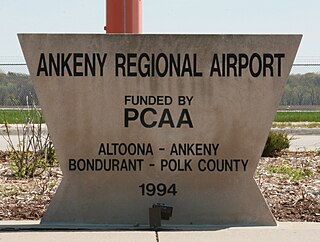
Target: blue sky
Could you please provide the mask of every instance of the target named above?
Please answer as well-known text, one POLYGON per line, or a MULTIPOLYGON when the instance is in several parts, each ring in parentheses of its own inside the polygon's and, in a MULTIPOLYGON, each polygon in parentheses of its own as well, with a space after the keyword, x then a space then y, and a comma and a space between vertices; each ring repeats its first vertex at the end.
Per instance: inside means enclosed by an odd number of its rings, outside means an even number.
MULTIPOLYGON (((304 35, 298 54, 298 59, 316 59, 320 62, 320 0, 314 0, 263 0, 223 0, 143 0, 143 33, 209 33, 213 34, 228 33, 246 33, 250 34, 271 33, 300 33, 304 35)), ((1 32, 0 45, 0 61, 6 56, 14 56, 21 57, 22 53, 16 35, 18 33, 100 33, 104 33, 105 17, 105 0, 1 0, 0 7, 0 28, 1 32)))

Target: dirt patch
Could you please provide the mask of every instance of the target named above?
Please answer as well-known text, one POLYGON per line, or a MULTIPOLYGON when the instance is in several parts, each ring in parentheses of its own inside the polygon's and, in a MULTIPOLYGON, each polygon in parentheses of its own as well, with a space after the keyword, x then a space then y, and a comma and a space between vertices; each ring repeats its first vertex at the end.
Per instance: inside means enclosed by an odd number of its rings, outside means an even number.
MULTIPOLYGON (((320 155, 316 152, 288 152, 277 158, 261 158, 255 177, 256 181, 268 203, 273 214, 278 221, 299 221, 320 222, 320 155)), ((54 167, 49 169, 38 177, 26 179, 17 179, 11 175, 8 153, 0 152, 0 220, 37 220, 42 217, 58 187, 62 178, 62 173, 59 167, 54 167)))
POLYGON ((8 153, 4 153, 0 151, 0 220, 37 220, 41 218, 46 210, 62 179, 62 173, 59 167, 48 168, 41 176, 25 179, 16 179, 11 173, 8 153))
POLYGON ((261 158, 256 173, 255 178, 273 214, 278 221, 297 221, 320 222, 320 157, 318 152, 288 152, 277 158, 261 158))

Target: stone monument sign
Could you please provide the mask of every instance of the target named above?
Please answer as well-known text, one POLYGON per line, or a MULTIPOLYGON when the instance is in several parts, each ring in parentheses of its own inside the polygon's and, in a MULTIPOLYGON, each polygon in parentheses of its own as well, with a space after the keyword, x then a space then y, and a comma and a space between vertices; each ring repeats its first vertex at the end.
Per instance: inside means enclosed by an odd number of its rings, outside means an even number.
POLYGON ((28 66, 57 154, 64 177, 59 188, 42 220, 43 224, 100 224, 121 225, 148 224, 148 210, 154 203, 164 203, 173 206, 173 215, 167 225, 206 225, 229 224, 274 225, 275 221, 253 178, 260 157, 301 39, 301 35, 164 35, 18 34, 28 66))

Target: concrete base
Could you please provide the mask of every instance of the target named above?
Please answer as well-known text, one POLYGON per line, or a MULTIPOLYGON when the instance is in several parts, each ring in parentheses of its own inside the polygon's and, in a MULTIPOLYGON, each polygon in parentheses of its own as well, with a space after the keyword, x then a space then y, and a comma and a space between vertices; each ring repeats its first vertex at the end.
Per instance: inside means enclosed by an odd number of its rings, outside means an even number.
POLYGON ((252 241, 267 242, 271 241, 275 242, 279 241, 283 242, 288 241, 288 242, 301 241, 315 242, 319 241, 320 235, 320 223, 291 223, 287 222, 283 223, 278 223, 278 226, 263 226, 235 227, 211 226, 195 228, 182 227, 174 229, 170 228, 166 228, 157 232, 153 231, 141 231, 148 228, 137 227, 136 231, 125 231, 113 228, 109 226, 107 227, 99 226, 86 228, 82 226, 55 226, 50 228, 39 224, 39 221, 0 221, 0 241, 11 241, 9 242, 22 241, 29 242, 45 241, 49 242, 54 241, 68 241, 72 242, 91 241, 109 241, 120 242, 135 241, 139 242, 150 241, 159 241, 163 242, 170 241, 181 241, 185 242, 192 241, 199 241, 203 242, 208 241, 232 241, 236 242, 244 241, 248 242, 252 241))

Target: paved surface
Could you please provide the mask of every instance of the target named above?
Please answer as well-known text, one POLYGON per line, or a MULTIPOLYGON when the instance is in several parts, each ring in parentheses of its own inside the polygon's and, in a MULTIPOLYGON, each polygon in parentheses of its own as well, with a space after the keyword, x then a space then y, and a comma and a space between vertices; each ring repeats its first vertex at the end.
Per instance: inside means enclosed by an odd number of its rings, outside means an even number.
POLYGON ((290 145, 289 150, 292 151, 311 151, 320 150, 320 135, 289 135, 290 139, 290 145))
POLYGON ((12 221, 0 221, 0 242, 16 242, 20 241, 27 242, 47 242, 62 241, 75 242, 90 241, 94 242, 99 241, 130 242, 195 242, 218 241, 229 242, 227 241, 236 242, 284 242, 288 241, 293 242, 303 241, 310 242, 319 242, 320 234, 320 223, 278 223, 278 226, 252 227, 206 227, 206 231, 179 231, 175 230, 154 232, 155 231, 118 231, 84 230, 68 230, 64 229, 56 230, 36 230, 37 225, 35 221, 24 221, 20 222, 12 221))
MULTIPOLYGON (((12 142, 16 147, 22 139, 23 137, 22 133, 23 135, 24 131, 26 134, 25 127, 24 128, 22 124, 15 125, 14 123, 14 125, 10 125, 9 134, 10 134, 10 138, 12 142), (19 139, 20 137, 20 141, 19 139)), ((7 135, 5 130, 6 130, 5 126, 2 124, 0 124, 0 150, 7 150, 9 146, 7 141, 9 137, 7 135)), ((42 126, 41 124, 42 136, 43 136, 42 141, 44 141, 46 136, 48 132, 47 128, 45 124, 43 124, 42 126)), ((35 124, 35 128, 34 131, 37 132, 38 130, 39 125, 35 124)), ((32 137, 32 135, 30 131, 29 132, 29 137, 32 137)))

